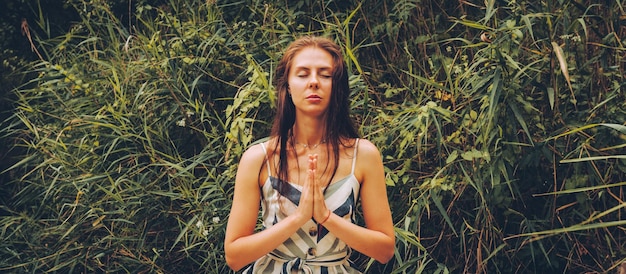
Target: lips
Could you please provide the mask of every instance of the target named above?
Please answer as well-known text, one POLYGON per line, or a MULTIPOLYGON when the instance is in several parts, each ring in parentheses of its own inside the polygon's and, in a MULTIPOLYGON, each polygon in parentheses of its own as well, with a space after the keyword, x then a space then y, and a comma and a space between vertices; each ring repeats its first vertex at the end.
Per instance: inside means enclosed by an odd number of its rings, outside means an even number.
POLYGON ((313 94, 308 96, 307 95, 306 99, 321 99, 321 97, 317 95, 313 94))

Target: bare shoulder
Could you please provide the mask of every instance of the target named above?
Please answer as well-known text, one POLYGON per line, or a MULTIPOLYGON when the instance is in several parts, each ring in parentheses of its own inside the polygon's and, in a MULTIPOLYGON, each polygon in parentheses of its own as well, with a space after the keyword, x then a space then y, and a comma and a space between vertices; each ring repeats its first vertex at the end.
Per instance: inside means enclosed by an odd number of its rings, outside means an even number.
POLYGON ((361 157, 371 159, 376 159, 381 157, 380 154, 379 150, 376 145, 375 145, 370 141, 366 139, 359 139, 358 146, 358 156, 361 157), (370 158, 370 157, 374 157, 375 158, 370 158))
POLYGON ((261 157, 265 157, 265 153, 262 147, 263 144, 261 143, 257 143, 259 144, 255 144, 246 149, 246 150, 242 156, 242 160, 244 158, 255 158, 260 156, 261 157))
POLYGON ((247 149, 243 154, 240 160, 238 169, 241 170, 243 169, 248 170, 260 170, 260 169, 265 161, 266 157, 266 153, 263 149, 262 144, 259 143, 252 146, 247 149))
POLYGON ((366 182, 376 182, 380 181, 384 183, 384 169, 382 161, 382 157, 377 147, 370 141, 366 139, 359 139, 358 143, 356 164, 355 171, 355 175, 358 181, 370 185, 372 185, 366 182))

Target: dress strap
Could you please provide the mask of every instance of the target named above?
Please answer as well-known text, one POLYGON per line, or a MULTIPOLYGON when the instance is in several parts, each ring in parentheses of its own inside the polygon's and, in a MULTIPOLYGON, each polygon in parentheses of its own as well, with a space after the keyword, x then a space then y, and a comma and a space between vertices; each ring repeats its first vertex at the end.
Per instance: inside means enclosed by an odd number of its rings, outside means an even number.
POLYGON ((266 146, 265 148, 265 143, 263 142, 264 143, 260 143, 263 150, 265 154, 266 164, 268 172, 268 177, 272 176, 271 175, 271 171, 269 160, 267 153, 266 146))
POLYGON ((355 142, 354 149, 352 165, 351 174, 354 174, 356 162, 357 155, 357 151, 359 139, 358 137, 355 142))

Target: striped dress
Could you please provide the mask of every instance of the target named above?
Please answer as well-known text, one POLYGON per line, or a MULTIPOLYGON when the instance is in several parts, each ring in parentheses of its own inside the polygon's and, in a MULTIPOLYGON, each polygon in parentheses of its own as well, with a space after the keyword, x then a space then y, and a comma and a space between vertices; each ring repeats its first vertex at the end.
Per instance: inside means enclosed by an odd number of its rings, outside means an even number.
MULTIPOLYGON (((319 226, 312 218, 306 222, 296 233, 270 253, 262 257, 246 269, 243 273, 361 273, 351 265, 349 260, 351 248, 326 230, 323 226, 319 226)), ((268 228, 284 219, 296 210, 300 197, 302 186, 279 180, 271 174, 268 163, 267 163, 269 175, 262 188, 262 216, 264 228, 268 228), (283 189, 284 193, 279 193, 278 189, 283 189)), ((351 174, 346 177, 329 185, 325 193, 326 206, 335 214, 354 223, 355 219, 355 210, 359 192, 360 184, 354 175, 358 140, 357 138, 354 149, 351 174)), ((267 156, 267 151, 263 142, 262 147, 267 156)))

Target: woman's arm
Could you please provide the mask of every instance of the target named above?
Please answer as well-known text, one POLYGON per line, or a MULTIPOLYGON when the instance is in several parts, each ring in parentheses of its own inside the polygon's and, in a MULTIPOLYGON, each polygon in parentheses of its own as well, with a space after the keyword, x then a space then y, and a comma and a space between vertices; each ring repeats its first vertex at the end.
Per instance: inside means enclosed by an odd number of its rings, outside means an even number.
POLYGON ((323 225, 333 234, 354 249, 382 263, 388 262, 392 257, 394 253, 395 243, 395 238, 393 224, 387 196, 383 164, 382 159, 378 150, 370 141, 360 139, 357 155, 357 166, 354 174, 361 180, 360 198, 366 227, 361 227, 334 214, 333 213, 323 225))
POLYGON ((260 145, 255 145, 246 151, 241 158, 237 171, 233 201, 228 221, 224 243, 225 255, 227 263, 232 269, 236 271, 275 249, 297 231, 311 216, 299 211, 269 228, 257 233, 254 231, 257 223, 260 204, 261 194, 259 175, 265 161, 265 154, 260 145))

